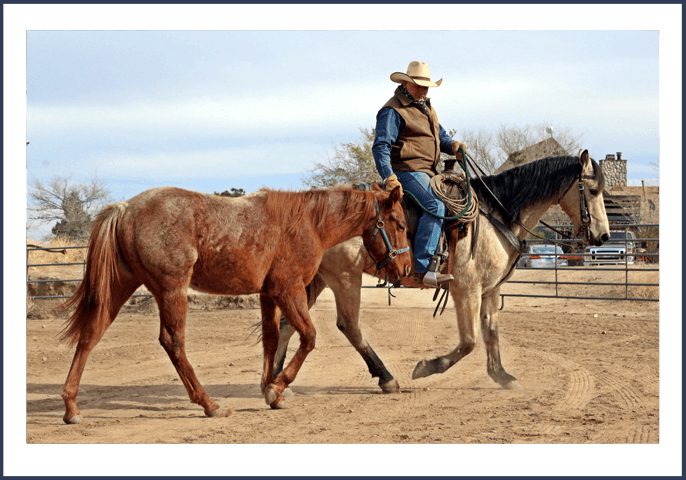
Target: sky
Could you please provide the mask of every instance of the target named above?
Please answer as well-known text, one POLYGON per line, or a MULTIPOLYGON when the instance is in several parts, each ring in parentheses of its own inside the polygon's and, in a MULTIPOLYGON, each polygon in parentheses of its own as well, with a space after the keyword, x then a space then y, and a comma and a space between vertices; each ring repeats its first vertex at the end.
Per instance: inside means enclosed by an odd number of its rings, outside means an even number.
POLYGON ((426 30, 412 31, 319 31, 43 30, 29 30, 26 37, 26 138, 27 184, 56 175, 69 176, 75 183, 95 177, 111 189, 114 201, 128 199, 149 188, 168 185, 209 193, 242 187, 248 193, 263 187, 299 190, 317 162, 326 161, 337 144, 361 139, 360 128, 373 128, 377 112, 398 86, 389 79, 391 72, 405 72, 411 60, 427 62, 434 79, 443 78, 443 84, 429 92, 443 127, 459 132, 480 130, 495 133, 500 126, 521 126, 543 122, 573 131, 596 160, 619 151, 627 161, 629 184, 659 181, 659 30, 468 31, 426 30))

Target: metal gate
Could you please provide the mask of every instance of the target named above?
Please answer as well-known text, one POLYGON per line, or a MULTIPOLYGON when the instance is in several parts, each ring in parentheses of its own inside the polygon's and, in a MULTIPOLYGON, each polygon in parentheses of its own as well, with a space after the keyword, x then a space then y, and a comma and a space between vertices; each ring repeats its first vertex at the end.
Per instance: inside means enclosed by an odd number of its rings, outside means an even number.
MULTIPOLYGON (((646 272, 659 272, 659 224, 622 224, 610 224, 611 239, 600 247, 584 246, 582 251, 562 252, 561 257, 556 253, 552 255, 554 262, 548 267, 539 267, 540 271, 546 270, 554 272, 554 281, 535 279, 524 280, 510 279, 507 284, 534 284, 555 286, 555 295, 501 293, 501 297, 539 297, 596 300, 623 300, 659 302, 659 298, 634 297, 630 295, 630 287, 659 287, 659 283, 632 281, 631 277, 646 272), (624 296, 576 296, 560 295, 560 285, 581 285, 595 287, 623 287, 624 296), (560 280, 560 274, 569 275, 573 272, 622 272, 623 282, 577 282, 560 280), (562 266, 560 260, 566 260, 567 265, 562 266)), ((540 225, 536 231, 548 240, 561 241, 560 235, 540 225)), ((551 243, 535 238, 526 240, 529 246, 551 243)), ((572 225, 555 225, 554 229, 571 231, 572 225)), ((526 252, 520 261, 533 257, 535 252, 526 252)), ((571 243, 580 242, 578 238, 571 243)))
MULTIPOLYGON (((32 284, 49 283, 77 283, 82 281, 83 273, 85 270, 85 262, 44 263, 38 264, 30 264, 30 253, 36 251, 47 251, 53 253, 61 253, 66 254, 66 250, 73 249, 87 249, 87 246, 57 247, 44 247, 32 246, 27 245, 26 258, 26 272, 27 298, 32 300, 47 299, 58 299, 69 298, 69 295, 37 296, 28 296, 28 285, 32 284), (76 265, 82 265, 82 274, 80 278, 68 278, 62 279, 60 278, 54 279, 30 280, 29 271, 30 268, 35 268, 55 266, 73 266, 76 265)), ((153 297, 149 294, 134 294, 131 298, 140 297, 153 297)))
MULTIPOLYGON (((623 241, 624 255, 617 256, 617 252, 586 254, 582 252, 562 252, 568 263, 572 261, 581 262, 581 265, 564 266, 558 265, 558 254, 553 255, 555 260, 551 268, 530 268, 531 271, 549 272, 554 272, 554 280, 545 280, 540 278, 524 280, 511 279, 507 283, 522 284, 555 285, 555 295, 546 295, 534 293, 526 294, 501 293, 501 297, 528 297, 561 298, 596 300, 621 300, 657 302, 660 298, 644 298, 632 297, 629 293, 631 287, 659 287, 659 283, 645 282, 632 282, 630 278, 632 272, 659 272, 659 235, 647 236, 645 232, 658 232, 658 224, 610 224, 611 230, 632 232, 632 239, 625 237, 623 241), (559 293, 560 286, 567 285, 606 286, 624 286, 624 296, 566 296, 559 293), (579 282, 560 280, 560 274, 575 271, 589 271, 598 272, 603 271, 624 272, 624 282, 579 282)), ((54 266, 82 265, 85 271, 85 262, 67 263, 52 263, 30 264, 30 255, 31 251, 46 250, 60 253, 69 249, 86 249, 86 246, 64 247, 43 247, 27 246, 26 259, 26 276, 27 286, 33 283, 80 282, 82 278, 29 280, 29 269, 54 266)), ((542 227, 536 227, 549 240, 560 240, 557 234, 542 227)), ((67 298, 65 294, 54 296, 30 296, 33 300, 67 298)), ((531 239, 526 241, 531 245, 547 243, 543 240, 531 239)), ((555 225, 556 230, 571 230, 571 225, 555 225)), ((150 297, 150 294, 137 294, 132 297, 150 297)), ((533 253, 525 253, 523 257, 530 257, 533 253)))

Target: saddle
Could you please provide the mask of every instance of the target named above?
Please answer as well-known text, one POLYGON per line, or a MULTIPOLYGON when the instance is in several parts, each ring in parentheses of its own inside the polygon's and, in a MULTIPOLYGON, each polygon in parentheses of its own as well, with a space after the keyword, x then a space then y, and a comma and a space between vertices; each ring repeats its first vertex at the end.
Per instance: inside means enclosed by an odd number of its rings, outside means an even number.
MULTIPOLYGON (((452 261, 450 253, 455 249, 450 247, 452 242, 456 242, 465 237, 468 231, 470 224, 475 223, 473 230, 476 240, 476 233, 478 226, 478 203, 476 195, 472 189, 470 194, 465 175, 451 169, 432 178, 432 186, 437 195, 446 205, 446 218, 443 223, 439 242, 428 269, 427 276, 452 272, 452 261), (468 211, 464 210, 468 204, 468 211)), ((417 231, 419 219, 426 211, 409 195, 404 195, 401 201, 407 224, 408 243, 414 251, 414 241, 417 231)), ((373 183, 364 183, 353 186, 359 190, 371 191, 373 183)), ((436 282, 436 288, 440 288, 436 282)))

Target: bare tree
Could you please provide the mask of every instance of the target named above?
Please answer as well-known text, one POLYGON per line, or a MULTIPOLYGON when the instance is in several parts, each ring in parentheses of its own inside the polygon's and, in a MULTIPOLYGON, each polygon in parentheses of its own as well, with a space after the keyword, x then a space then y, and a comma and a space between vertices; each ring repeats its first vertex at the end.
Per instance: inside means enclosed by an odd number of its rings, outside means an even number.
POLYGON ((46 183, 37 179, 31 180, 29 198, 31 202, 28 209, 29 213, 29 219, 44 224, 58 221, 51 232, 56 235, 65 235, 71 238, 78 239, 88 238, 90 230, 90 223, 94 215, 107 203, 111 201, 111 192, 101 181, 94 177, 84 183, 73 182, 69 176, 66 177, 55 175, 46 183))
MULTIPOLYGON (((554 154, 565 154, 575 155, 581 147, 579 141, 582 135, 574 135, 569 127, 559 127, 549 122, 541 122, 535 125, 529 125, 509 127, 503 124, 495 134, 485 130, 465 130, 459 136, 455 130, 449 130, 448 134, 454 139, 463 142, 467 147, 467 153, 485 174, 493 174, 502 163, 513 153, 519 152, 550 137, 546 130, 549 125, 554 127, 554 138, 564 150, 554 154)), ((362 137, 353 142, 339 144, 334 147, 334 154, 322 162, 316 162, 313 168, 303 180, 306 185, 315 188, 330 188, 338 184, 345 184, 380 181, 371 149, 375 135, 374 129, 361 128, 362 137)), ((441 153, 442 160, 454 157, 441 153)), ((538 158, 527 158, 527 162, 538 158)), ((541 158, 550 154, 544 155, 541 150, 541 158)), ((439 173, 443 166, 439 165, 439 173)))
MULTIPOLYGON (((462 131, 460 141, 464 143, 467 147, 467 153, 478 165, 486 174, 493 174, 499 165, 498 158, 495 152, 496 146, 492 133, 482 130, 475 131, 471 130, 462 131)), ((454 139, 458 138, 451 131, 451 135, 454 139)))
POLYGON ((316 162, 313 169, 309 171, 309 176, 304 178, 303 182, 311 188, 330 188, 336 185, 380 181, 381 178, 377 171, 372 152, 372 148, 375 135, 375 129, 360 128, 362 137, 353 142, 343 143, 334 147, 334 154, 330 156, 323 162, 316 162))
MULTIPOLYGON (((563 126, 556 126, 550 122, 541 122, 534 125, 526 124, 528 125, 510 127, 505 125, 501 125, 497 133, 495 142, 497 147, 498 165, 506 161, 511 154, 518 152, 543 141, 551 136, 546 130, 549 126, 553 126, 553 132, 552 136, 567 154, 576 155, 581 147, 580 140, 583 134, 575 135, 569 127, 563 126)), ((528 162, 538 158, 527 158, 528 162)))

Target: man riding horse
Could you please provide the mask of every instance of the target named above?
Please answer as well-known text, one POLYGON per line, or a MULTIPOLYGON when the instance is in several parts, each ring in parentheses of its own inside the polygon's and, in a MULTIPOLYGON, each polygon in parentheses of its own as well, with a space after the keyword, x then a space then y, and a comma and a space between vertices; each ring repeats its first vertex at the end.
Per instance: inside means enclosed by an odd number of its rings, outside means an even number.
MULTIPOLYGON (((446 208, 444 203, 435 194, 430 184, 431 177, 438 174, 437 168, 441 152, 455 155, 461 161, 460 147, 467 148, 460 142, 454 141, 442 127, 427 95, 429 87, 438 87, 442 82, 442 78, 436 82, 430 81, 430 72, 426 63, 414 61, 408 65, 407 73, 395 72, 390 77, 393 82, 400 83, 393 96, 379 111, 376 118, 375 138, 372 150, 377 169, 385 184, 385 189, 389 191, 398 186, 412 194, 426 210, 434 214, 423 212, 418 224, 414 242, 414 287, 436 287, 426 275, 439 242, 446 208)), ((453 280, 453 275, 436 272, 435 282, 439 284, 453 280)))

